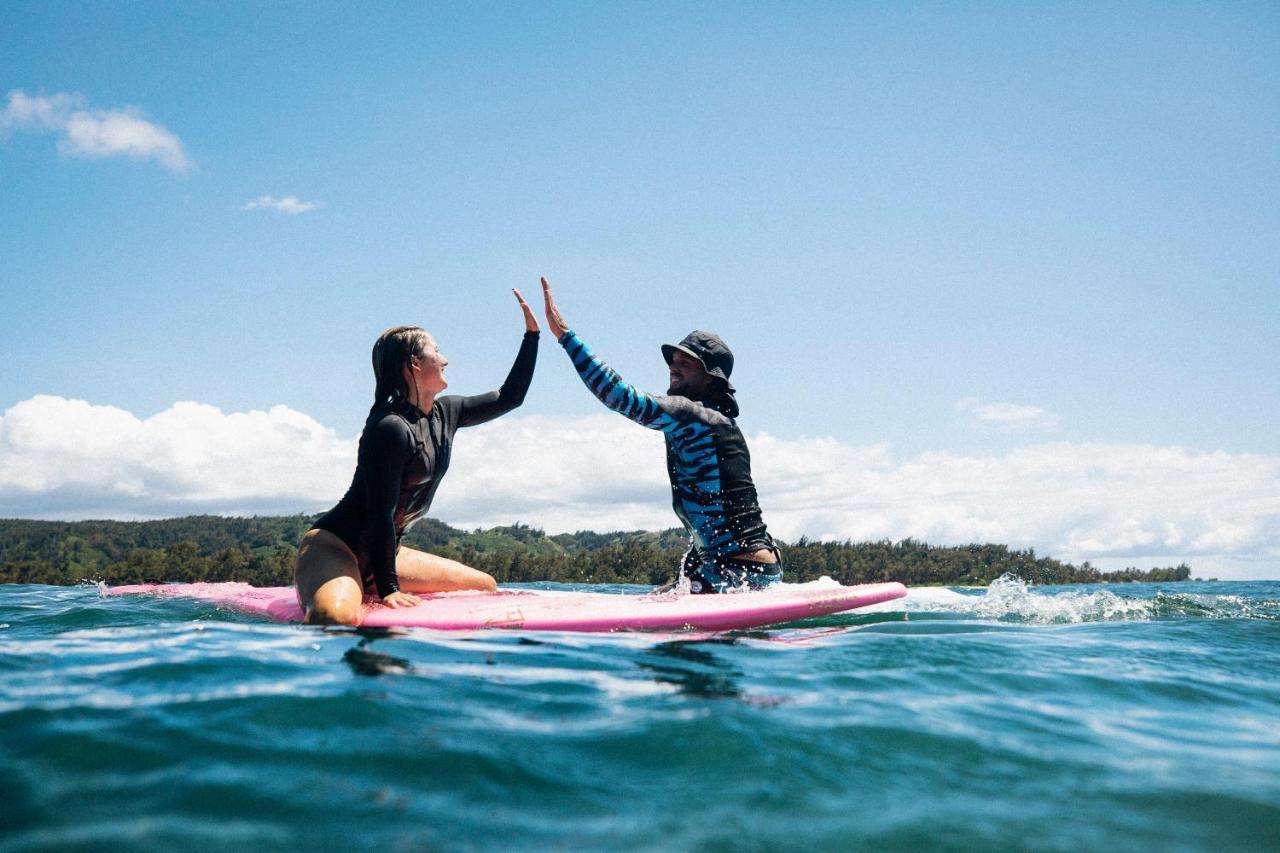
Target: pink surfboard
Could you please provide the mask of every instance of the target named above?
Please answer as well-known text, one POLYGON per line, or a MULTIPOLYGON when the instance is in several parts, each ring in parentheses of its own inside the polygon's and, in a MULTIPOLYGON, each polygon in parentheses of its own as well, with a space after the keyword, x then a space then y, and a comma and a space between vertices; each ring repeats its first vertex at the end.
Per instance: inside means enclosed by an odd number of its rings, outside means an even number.
MULTIPOLYGON (((826 580, 802 584, 785 584, 763 591, 718 595, 658 593, 632 595, 517 589, 501 589, 492 593, 468 591, 427 595, 419 606, 392 609, 366 600, 361 626, 421 627, 444 630, 466 630, 484 628, 592 632, 629 631, 729 630, 771 625, 837 613, 903 597, 907 588, 896 582, 846 587, 826 580)), ((185 584, 117 586, 106 591, 110 595, 142 594, 204 600, 239 612, 283 622, 301 622, 303 614, 292 587, 257 588, 243 583, 197 583, 185 584)))

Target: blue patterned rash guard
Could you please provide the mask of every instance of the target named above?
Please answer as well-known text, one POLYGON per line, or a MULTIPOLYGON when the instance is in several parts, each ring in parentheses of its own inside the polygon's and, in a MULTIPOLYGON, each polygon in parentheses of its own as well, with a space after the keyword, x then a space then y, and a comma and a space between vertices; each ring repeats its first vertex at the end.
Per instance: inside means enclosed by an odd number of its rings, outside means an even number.
MULTIPOLYGON (((693 563, 709 564, 748 563, 732 559, 738 555, 775 547, 762 518, 750 469, 750 458, 746 442, 734 419, 709 404, 674 395, 654 397, 637 390, 593 354, 571 329, 559 339, 584 383, 606 406, 645 427, 661 431, 665 439, 673 508, 691 537, 691 551, 685 560, 686 569, 693 563)), ((780 564, 752 564, 753 569, 768 573, 769 581, 780 577, 780 564)))

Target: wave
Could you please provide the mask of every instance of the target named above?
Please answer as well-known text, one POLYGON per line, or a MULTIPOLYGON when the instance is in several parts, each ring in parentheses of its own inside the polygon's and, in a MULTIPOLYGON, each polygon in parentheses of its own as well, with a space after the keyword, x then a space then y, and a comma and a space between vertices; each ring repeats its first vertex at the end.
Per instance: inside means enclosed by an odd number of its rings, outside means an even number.
POLYGON ((1230 595, 1172 591, 1143 584, 1126 585, 1120 593, 1111 588, 1063 589, 1059 587, 1039 590, 1014 574, 1004 574, 979 593, 948 588, 912 588, 905 599, 867 610, 904 610, 908 613, 948 615, 1033 624, 1067 624, 1188 618, 1207 619, 1245 619, 1280 620, 1280 601, 1230 595))

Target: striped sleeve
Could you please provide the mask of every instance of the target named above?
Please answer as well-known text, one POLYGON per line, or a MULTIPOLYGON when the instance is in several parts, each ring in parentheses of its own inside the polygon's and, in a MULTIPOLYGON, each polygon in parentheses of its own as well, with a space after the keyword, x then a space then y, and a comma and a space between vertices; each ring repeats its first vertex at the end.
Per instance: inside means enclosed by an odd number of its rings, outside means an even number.
POLYGON ((609 408, 645 427, 658 430, 669 430, 676 422, 653 397, 640 391, 623 381, 617 373, 601 361, 572 330, 567 330, 559 341, 568 354, 583 382, 596 397, 609 408))

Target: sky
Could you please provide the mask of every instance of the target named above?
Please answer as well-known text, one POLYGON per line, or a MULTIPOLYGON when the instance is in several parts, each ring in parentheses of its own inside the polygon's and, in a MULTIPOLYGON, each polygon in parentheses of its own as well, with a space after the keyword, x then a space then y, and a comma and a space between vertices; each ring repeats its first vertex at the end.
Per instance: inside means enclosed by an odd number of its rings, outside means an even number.
MULTIPOLYGON (((476 394, 501 384, 523 326, 511 287, 534 299, 540 274, 550 277, 565 317, 597 353, 642 390, 666 390, 659 345, 705 327, 727 339, 766 522, 783 538, 921 539, 938 545, 993 541, 1107 569, 1189 563, 1198 577, 1280 579, 1280 50, 1280 8, 1273 3, 279 3, 25 2, 0 3, 0 517, 76 519, 324 511, 346 490, 372 389, 369 348, 383 328, 409 322, 428 327, 448 359, 451 391, 476 394)), ((458 436, 453 465, 430 514, 463 528, 524 521, 552 532, 673 527, 660 438, 602 409, 545 334, 533 386, 521 410, 458 436)))

